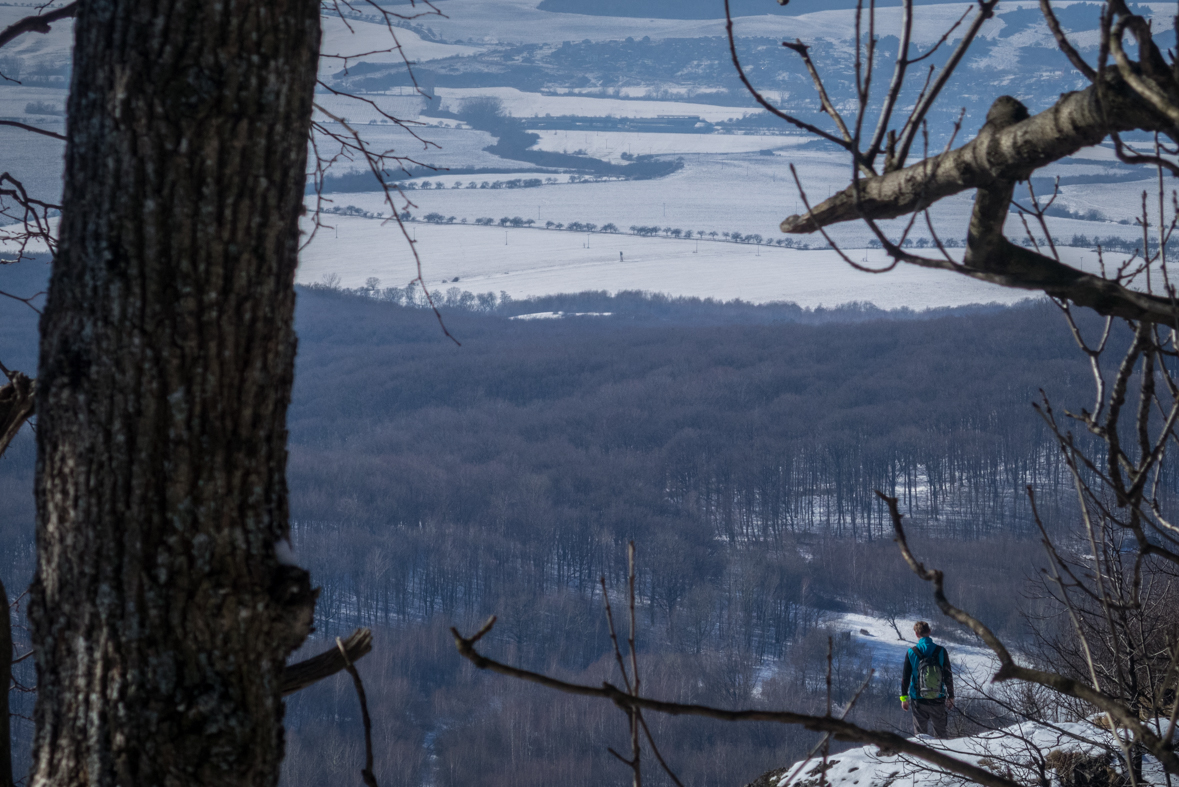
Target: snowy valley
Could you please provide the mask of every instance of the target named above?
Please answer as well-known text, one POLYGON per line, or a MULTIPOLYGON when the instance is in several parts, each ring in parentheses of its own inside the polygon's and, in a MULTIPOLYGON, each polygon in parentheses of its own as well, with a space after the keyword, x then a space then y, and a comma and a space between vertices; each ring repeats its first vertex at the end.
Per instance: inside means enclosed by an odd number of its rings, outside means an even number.
MULTIPOLYGON (((1061 600, 1096 577, 1126 593, 1145 564, 1150 611, 1123 624, 1159 655, 1173 652, 1176 576, 1134 552, 1174 539, 1162 513, 1179 500, 1179 475, 1161 435, 1177 346, 1163 323, 1137 329, 1075 307, 1066 320, 1041 286, 999 287, 995 277, 961 275, 976 192, 972 188, 878 226, 888 241, 938 263, 897 265, 871 227, 859 220, 835 224, 826 233, 783 234, 786 218, 839 194, 853 181, 847 151, 763 110, 740 82, 729 51, 722 0, 374 0, 325 8, 308 171, 302 201, 294 324, 299 336, 287 430, 290 541, 283 559, 308 568, 318 589, 314 634, 292 659, 314 655, 357 628, 371 628, 378 644, 360 665, 374 711, 375 773, 381 787, 584 787, 630 784, 628 716, 610 705, 479 671, 457 654, 450 627, 476 632, 493 613, 496 628, 480 643, 493 658, 581 685, 622 684, 618 635, 629 600, 645 696, 716 708, 785 709, 909 736, 910 716, 896 699, 914 622, 933 622, 960 682, 952 738, 913 739, 1018 784, 1038 787, 1161 787, 1172 780, 1157 758, 1125 743, 1127 722, 1018 682, 992 683, 1003 663, 975 630, 942 613, 957 603, 1007 644, 1019 663, 1032 670, 1062 667, 1087 687, 1124 644, 1065 645, 1081 626, 1126 611, 1117 604, 1083 607, 1061 600), (1133 478, 1165 533, 1139 538, 1113 525, 1129 492, 1086 493, 1118 468, 1158 453, 1150 472, 1133 478), (1083 420, 1114 408, 1103 398, 1158 393, 1166 402, 1130 413, 1121 427, 1138 443, 1111 459, 1101 454, 1111 431, 1083 420), (1119 366, 1094 348, 1161 347, 1148 370, 1111 381, 1119 366), (898 521, 913 545, 908 563, 897 543, 898 521), (1109 515, 1094 536, 1091 506, 1109 515), (628 546, 637 550, 636 579, 628 576, 628 546)), ((0 359, 9 369, 37 369, 39 311, 44 306, 60 213, 72 46, 71 20, 0 48, 0 359), (2 201, 14 182, 37 199, 48 238, 22 236, 27 214, 2 201)), ((1129 163, 1109 137, 1028 174, 999 225, 1023 249, 1048 255, 1086 275, 1135 274, 1125 281, 1131 299, 1170 287, 1163 261, 1179 254, 1171 198, 1156 198, 1164 169, 1129 163)), ((972 782, 905 753, 841 738, 824 750, 818 728, 649 714, 643 777, 658 787, 951 787, 972 782), (655 744, 678 777, 652 766, 655 744)), ((979 131, 996 96, 1010 94, 1036 114, 1085 85, 1030 0, 1003 1, 975 39, 929 116, 910 159, 960 145, 979 131)), ((835 129, 798 54, 781 42, 805 41, 827 85, 831 105, 849 117, 857 105, 854 0, 734 0, 734 47, 750 81, 802 123, 835 129)), ((288 697, 282 787, 310 787, 349 779, 364 756, 351 685, 327 681, 288 697)), ((10 592, 31 582, 38 547, 34 538, 37 435, 25 428, 0 459, 0 573, 10 592)), ((944 69, 969 25, 956 23, 977 1, 918 0, 911 37, 923 67, 944 69)), ((1135 699, 1136 721, 1174 742, 1174 674, 1155 674, 1135 699)), ((879 109, 903 26, 901 0, 880 0, 872 107, 879 109)), ((1101 4, 1053 1, 1063 28, 1088 60, 1099 56, 1101 4)), ((33 692, 13 692, 17 769, 29 765, 33 692)), ((1153 20, 1155 41, 1175 48, 1174 3, 1132 3, 1126 8, 1153 20)), ((0 30, 41 6, 0 2, 0 30)), ((899 107, 915 106, 928 89, 919 80, 898 88, 899 107)), ((30 648, 26 607, 13 608, 18 650, 30 648)), ((1121 141, 1155 151, 1156 136, 1128 130, 1121 141)), ((35 683, 33 659, 16 665, 17 686, 35 683)))

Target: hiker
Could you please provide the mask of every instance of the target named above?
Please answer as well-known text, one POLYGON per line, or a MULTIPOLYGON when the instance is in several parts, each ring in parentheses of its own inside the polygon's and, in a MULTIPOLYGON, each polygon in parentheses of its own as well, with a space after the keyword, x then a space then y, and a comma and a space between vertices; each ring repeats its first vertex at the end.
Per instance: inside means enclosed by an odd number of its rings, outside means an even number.
POLYGON ((903 667, 900 698, 903 710, 912 710, 912 719, 914 734, 923 735, 931 722, 935 735, 939 738, 946 738, 948 711, 954 707, 954 695, 952 669, 946 648, 934 643, 931 637, 931 628, 929 622, 919 621, 914 625, 914 632, 919 642, 907 651, 903 667))

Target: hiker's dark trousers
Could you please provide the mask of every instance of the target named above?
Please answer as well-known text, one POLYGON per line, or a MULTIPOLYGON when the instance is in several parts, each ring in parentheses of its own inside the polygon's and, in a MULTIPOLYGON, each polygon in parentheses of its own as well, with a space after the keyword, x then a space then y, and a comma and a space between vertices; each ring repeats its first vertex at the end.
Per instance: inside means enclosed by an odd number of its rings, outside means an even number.
POLYGON ((947 708, 943 699, 929 700, 916 699, 911 702, 913 729, 915 734, 923 734, 927 732, 928 728, 932 723, 933 733, 939 738, 945 738, 947 734, 947 708))

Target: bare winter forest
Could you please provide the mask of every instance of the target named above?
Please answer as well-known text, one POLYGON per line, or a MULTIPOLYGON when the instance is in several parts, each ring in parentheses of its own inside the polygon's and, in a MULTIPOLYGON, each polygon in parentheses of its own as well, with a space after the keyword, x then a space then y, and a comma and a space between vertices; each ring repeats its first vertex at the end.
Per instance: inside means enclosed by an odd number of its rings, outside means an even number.
MULTIPOLYGON (((379 646, 364 662, 380 741, 377 765, 382 784, 598 784, 619 782, 627 774, 600 754, 625 736, 613 710, 478 675, 454 651, 446 629, 498 614, 497 640, 516 663, 594 682, 610 677, 611 657, 598 577, 616 594, 625 583, 627 541, 635 540, 640 554, 641 644, 648 688, 654 695, 723 705, 822 706, 827 636, 836 634, 835 701, 846 702, 871 664, 883 675, 857 703, 856 719, 900 725, 893 686, 899 662, 847 634, 849 612, 902 621, 934 613, 921 584, 900 562, 876 488, 901 497, 922 552, 952 575, 950 590, 1005 634, 1022 639, 1037 605, 1029 584, 1040 548, 1022 489, 1034 482, 1048 527, 1070 514, 1069 491, 1052 437, 1030 405, 1044 393, 1060 407, 1082 398, 1086 371, 1055 308, 1044 304, 897 317, 847 309, 840 320, 792 310, 589 294, 516 307, 614 313, 608 317, 523 321, 463 308, 443 311, 464 348, 449 343, 424 311, 320 287, 299 292, 300 357, 291 420, 292 529, 295 552, 322 585, 311 651, 360 625, 374 628, 379 646)), ((707 722, 658 719, 663 752, 699 784, 730 785, 802 756, 813 738, 774 726, 728 727, 707 722)), ((310 688, 289 700, 292 743, 283 778, 291 785, 319 784, 362 756, 354 696, 345 682, 310 688)), ((18 493, 24 513, 6 518, 3 569, 19 583, 29 569, 31 498, 18 493)), ((0 468, 4 489, 27 489, 33 459, 31 439, 15 442, 0 468)))

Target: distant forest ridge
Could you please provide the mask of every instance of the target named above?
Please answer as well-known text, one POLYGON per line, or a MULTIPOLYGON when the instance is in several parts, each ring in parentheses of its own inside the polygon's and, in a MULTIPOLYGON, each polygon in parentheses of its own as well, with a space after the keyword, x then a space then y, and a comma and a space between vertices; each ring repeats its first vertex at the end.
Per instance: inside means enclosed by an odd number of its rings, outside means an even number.
MULTIPOLYGON (((430 291, 432 303, 444 311, 455 309, 506 318, 524 318, 540 314, 569 317, 609 317, 617 321, 656 321, 670 324, 713 325, 732 325, 790 323, 808 324, 857 323, 872 320, 906 320, 987 314, 1003 311, 1006 307, 996 303, 918 310, 907 307, 886 310, 867 302, 852 302, 831 306, 803 307, 788 301, 757 303, 736 299, 728 301, 637 290, 621 290, 613 293, 597 290, 513 298, 507 293, 474 293, 461 288, 462 281, 456 278, 451 286, 441 285, 430 291)), ((301 287, 299 291, 334 293, 402 306, 427 308, 431 306, 416 283, 401 287, 382 287, 379 279, 370 278, 368 287, 342 288, 324 282, 301 287)))
MULTIPOLYGON (((573 13, 586 15, 675 19, 715 19, 724 17, 724 0, 588 0, 542 0, 539 10, 562 13, 573 13)), ((733 16, 749 16, 771 14, 794 16, 825 10, 855 9, 857 0, 793 0, 786 5, 780 5, 774 0, 732 0, 731 7, 733 16)), ((944 4, 961 0, 916 0, 917 5, 944 4)), ((877 7, 900 6, 900 0, 878 0, 877 7)))
MULTIPOLYGON (((776 540, 785 532, 826 533, 870 539, 892 532, 874 489, 894 490, 906 500, 906 511, 931 532, 965 539, 1022 532, 1031 526, 1023 487, 1036 483, 1049 520, 1067 515, 1057 447, 1030 406, 1042 387, 1057 406, 1075 407, 1088 391, 1088 372, 1058 314, 1047 303, 966 316, 803 325, 786 320, 725 325, 706 318, 631 320, 614 317, 529 321, 507 320, 491 309, 446 310, 444 320, 463 347, 453 347, 426 313, 387 301, 367 303, 319 289, 299 296, 300 355, 291 420, 292 517, 325 523, 338 519, 346 497, 348 522, 398 527, 430 523, 501 530, 536 546, 553 542, 524 536, 539 522, 565 537, 588 528, 619 542, 670 521, 681 539, 694 532, 701 551, 722 543, 776 540)), ((585 298, 537 303, 531 311, 605 312, 625 305, 617 299, 585 298)), ((592 561, 580 567, 591 584, 605 567, 592 561)), ((561 565, 563 558, 551 555, 536 565, 561 565)), ((1179 490, 1179 478, 1167 477, 1162 486, 1179 490)))

